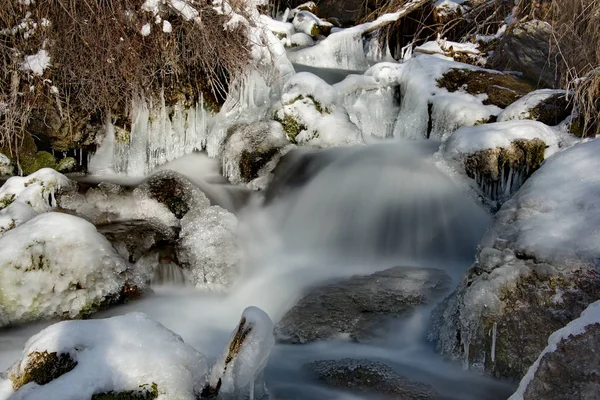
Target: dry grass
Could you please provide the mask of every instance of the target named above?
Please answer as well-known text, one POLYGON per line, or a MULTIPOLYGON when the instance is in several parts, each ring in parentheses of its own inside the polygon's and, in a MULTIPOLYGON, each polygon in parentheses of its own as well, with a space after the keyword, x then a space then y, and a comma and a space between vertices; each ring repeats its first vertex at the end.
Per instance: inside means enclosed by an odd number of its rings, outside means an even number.
POLYGON ((26 38, 22 31, 14 35, 0 33, 0 103, 6 103, 4 115, 0 111, 0 148, 9 148, 14 155, 25 135, 29 116, 33 109, 52 103, 66 120, 85 118, 102 121, 107 112, 123 116, 134 96, 155 95, 164 89, 166 101, 184 100, 190 102, 196 101, 201 93, 211 105, 221 105, 227 93, 230 76, 241 71, 248 62, 249 52, 246 32, 242 26, 233 30, 223 30, 223 24, 229 17, 220 15, 204 1, 195 1, 195 6, 200 12, 200 21, 187 21, 176 16, 168 16, 173 31, 166 35, 150 13, 140 10, 143 0, 53 0, 37 1, 35 7, 24 7, 14 0, 0 0, 0 27, 13 27, 22 22, 26 12, 31 12, 30 20, 38 22, 44 19, 51 21, 51 25, 45 28, 38 25, 34 35, 26 38), (42 77, 19 71, 24 55, 34 54, 44 46, 50 54, 52 66, 42 77), (151 23, 152 33, 144 38, 139 32, 144 23, 151 23), (51 85, 59 89, 58 95, 51 92, 51 85))

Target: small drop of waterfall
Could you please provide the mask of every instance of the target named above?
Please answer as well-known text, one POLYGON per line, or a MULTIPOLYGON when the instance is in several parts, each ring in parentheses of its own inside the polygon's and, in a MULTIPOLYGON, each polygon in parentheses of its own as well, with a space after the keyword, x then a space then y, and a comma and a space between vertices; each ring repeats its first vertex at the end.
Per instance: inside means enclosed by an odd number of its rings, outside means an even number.
POLYGON ((159 262, 154 270, 154 274, 151 280, 151 286, 162 286, 166 285, 179 286, 184 286, 189 285, 185 277, 183 270, 180 266, 176 264, 171 262, 163 263, 159 262))

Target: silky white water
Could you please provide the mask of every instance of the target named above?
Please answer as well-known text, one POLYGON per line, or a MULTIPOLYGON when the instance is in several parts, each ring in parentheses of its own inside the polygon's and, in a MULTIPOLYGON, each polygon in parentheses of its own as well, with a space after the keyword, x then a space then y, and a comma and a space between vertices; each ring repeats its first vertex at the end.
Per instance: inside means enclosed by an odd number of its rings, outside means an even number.
MULTIPOLYGON (((187 286, 158 288, 143 299, 100 313, 98 317, 118 315, 133 311, 142 311, 182 336, 185 341, 211 358, 219 356, 244 308, 252 305, 263 308, 276 323, 307 288, 331 278, 370 273, 398 265, 443 268, 455 281, 471 263, 478 243, 491 218, 436 167, 432 158, 436 145, 429 142, 405 142, 401 143, 328 150, 314 155, 319 161, 302 183, 293 184, 294 175, 286 177, 286 170, 279 171, 279 193, 275 187, 267 206, 257 195, 237 214, 240 221, 239 242, 243 250, 242 277, 227 293, 202 292, 187 286)), ((351 357, 382 360, 410 379, 431 384, 446 399, 505 399, 515 387, 462 369, 460 363, 444 361, 426 340, 431 305, 420 309, 410 318, 390 323, 387 337, 369 344, 359 344, 341 340, 307 345, 277 345, 267 366, 266 380, 273 398, 316 399, 346 399, 375 398, 355 393, 351 394, 319 385, 302 371, 302 364, 315 360, 351 357)), ((4 370, 19 358, 21 349, 27 338, 49 323, 7 329, 0 334, 0 370, 4 370)), ((213 189, 211 168, 197 168, 198 159, 190 158, 176 164, 176 168, 192 178, 202 188, 213 189)), ((311 164, 313 154, 297 162, 311 164)))

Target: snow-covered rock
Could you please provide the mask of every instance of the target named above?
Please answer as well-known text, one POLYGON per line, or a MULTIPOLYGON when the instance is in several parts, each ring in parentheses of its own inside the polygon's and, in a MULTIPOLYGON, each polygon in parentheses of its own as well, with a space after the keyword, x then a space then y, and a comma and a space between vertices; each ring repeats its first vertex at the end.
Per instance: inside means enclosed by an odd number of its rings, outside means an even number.
POLYGON ((336 103, 337 94, 335 89, 317 76, 307 72, 302 72, 295 75, 284 86, 281 101, 275 112, 275 119, 281 123, 288 139, 293 143, 317 147, 329 147, 358 144, 362 143, 361 131, 350 121, 347 111, 344 106, 336 103))
POLYGON ((197 287, 212 289, 224 289, 233 284, 240 274, 239 267, 240 255, 237 244, 237 218, 230 212, 218 206, 212 206, 202 209, 193 209, 182 218, 180 237, 176 248, 177 258, 183 267, 187 280, 197 287))
POLYGON ((519 189, 528 177, 538 169, 543 161, 557 151, 561 140, 558 132, 539 122, 533 121, 509 121, 461 128, 451 135, 441 146, 442 153, 446 160, 457 169, 473 179, 482 195, 494 205, 500 205, 519 189))
POLYGON ((4 154, 0 153, 0 176, 9 176, 13 174, 13 168, 11 160, 6 156, 4 154))
MULTIPOLYGON (((136 220, 154 221, 160 224, 172 227, 179 227, 178 217, 169 209, 169 205, 152 196, 145 186, 131 191, 116 184, 103 182, 95 187, 91 187, 83 193, 75 192, 66 193, 60 196, 59 203, 62 209, 84 217, 96 225, 110 224, 116 222, 136 220)), ((165 185, 164 191, 174 198, 179 194, 176 192, 168 193, 169 187, 165 185)))
POLYGON ((223 174, 234 184, 247 183, 258 178, 263 177, 271 172, 286 146, 290 145, 280 123, 273 121, 238 125, 230 128, 228 137, 224 143, 222 155, 223 174))
POLYGON ((116 253, 112 246, 89 222, 71 215, 50 212, 39 215, 25 223, 5 233, 0 240, 0 325, 42 319, 66 317, 72 318, 88 314, 108 303, 118 300, 125 283, 123 274, 128 266, 116 253))
POLYGON ((95 398, 137 398, 166 400, 170 399, 195 400, 204 383, 207 370, 207 362, 203 355, 187 344, 177 335, 140 312, 101 320, 69 321, 54 324, 29 339, 25 346, 22 358, 11 369, 9 375, 15 393, 9 397, 13 400, 59 399, 64 400, 75 400, 95 398))
POLYGON ((600 276, 598 269, 600 230, 600 176, 594 173, 600 166, 597 155, 600 150, 600 140, 593 140, 572 147, 548 159, 510 200, 505 203, 497 214, 493 226, 482 239, 475 265, 468 271, 457 289, 435 313, 433 336, 443 353, 464 359, 466 364, 480 366, 500 376, 521 378, 543 350, 550 334, 578 316, 587 305, 600 298, 600 276))
POLYGON ((451 58, 456 61, 479 66, 484 66, 486 62, 485 54, 479 49, 479 44, 475 43, 461 43, 439 39, 427 42, 415 48, 414 51, 418 53, 431 54, 437 54, 451 58))
POLYGON ((62 194, 73 192, 77 186, 76 184, 63 175, 51 169, 42 169, 26 177, 15 176, 8 179, 0 189, 0 236, 5 232, 18 226, 26 222, 39 213, 51 211, 57 207, 57 197, 62 194))
POLYGON ((498 115, 498 122, 513 120, 520 120, 529 119, 539 121, 552 126, 557 125, 566 119, 571 115, 573 106, 567 99, 567 94, 565 90, 544 89, 540 89, 527 94, 509 106, 498 115))
POLYGON ((319 18, 309 11, 302 10, 297 12, 292 22, 293 25, 297 32, 301 32, 316 38, 322 35, 328 35, 330 32, 333 25, 328 22, 320 20, 319 18))
POLYGON ((255 307, 248 307, 244 311, 238 326, 233 332, 222 356, 218 358, 211 368, 206 386, 202 394, 207 397, 212 393, 219 394, 219 399, 264 399, 269 397, 264 381, 264 370, 275 342, 273 335, 273 323, 265 312, 255 307))
POLYGON ((394 131, 394 138, 444 138, 462 126, 472 126, 487 122, 501 112, 503 108, 510 104, 531 90, 528 84, 510 75, 500 73, 496 71, 486 70, 467 64, 458 63, 445 56, 417 53, 411 59, 397 67, 395 74, 400 86, 402 96, 400 113, 394 131))
POLYGON ((597 301, 586 308, 579 318, 572 321, 565 327, 553 333, 548 340, 548 344, 531 367, 521 382, 517 391, 509 400, 524 400, 545 399, 550 400, 573 399, 591 399, 596 397, 600 391, 600 386, 597 375, 597 368, 600 363, 600 354, 597 350, 600 343, 600 301, 597 301))

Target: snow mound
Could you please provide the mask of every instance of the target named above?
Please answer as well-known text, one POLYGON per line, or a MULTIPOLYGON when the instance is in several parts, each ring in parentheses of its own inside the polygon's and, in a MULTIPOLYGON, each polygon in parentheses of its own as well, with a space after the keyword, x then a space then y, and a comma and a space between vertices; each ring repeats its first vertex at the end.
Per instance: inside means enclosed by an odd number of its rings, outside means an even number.
POLYGON ((267 313, 256 307, 248 307, 244 311, 237 329, 232 334, 229 344, 225 347, 225 351, 212 367, 208 377, 208 383, 204 393, 210 392, 220 387, 219 398, 232 399, 248 398, 253 399, 263 399, 268 395, 264 382, 264 370, 275 342, 273 334, 273 324, 267 313))
POLYGON ((9 178, 0 189, 0 236, 7 231, 26 222, 37 214, 50 211, 57 207, 56 194, 73 191, 76 187, 75 183, 53 169, 45 168, 25 177, 19 177, 17 176, 9 178))
POLYGON ((50 212, 42 214, 7 232, 0 239, 0 325, 19 322, 60 317, 77 317, 91 312, 102 305, 119 297, 124 281, 121 275, 126 269, 126 264, 116 253, 105 237, 98 233, 93 225, 82 219, 69 215, 50 212))
POLYGON ((526 375, 521 381, 517 390, 508 400, 523 400, 526 390, 535 377, 541 361, 545 355, 557 351, 559 344, 569 338, 584 334, 590 325, 600 324, 600 300, 588 306, 582 313, 580 317, 572 321, 563 328, 553 333, 548 340, 548 346, 543 350, 534 364, 529 369, 526 375))
MULTIPOLYGON (((6 156, 4 154, 0 153, 0 176, 9 176, 13 174, 13 169, 11 160, 6 156)), ((1 110, 1 106, 0 109, 0 114, 2 114, 1 110)))
POLYGON ((73 321, 61 322, 50 326, 28 340, 23 351, 23 358, 13 366, 10 376, 23 376, 31 366, 29 355, 35 352, 61 355, 66 353, 71 360, 71 370, 43 385, 31 382, 21 388, 9 398, 15 400, 57 399, 68 400, 90 399, 94 395, 104 394, 113 395, 124 392, 150 392, 160 400, 174 399, 195 400, 207 373, 207 364, 204 356, 186 343, 176 334, 141 313, 132 313, 102 320, 73 321))
POLYGON ((181 221, 180 239, 176 249, 179 262, 185 267, 184 272, 188 281, 199 288, 218 289, 224 289, 233 284, 239 275, 238 263, 240 258, 236 235, 238 219, 230 212, 218 206, 212 206, 204 209, 195 209, 186 214, 181 221))

